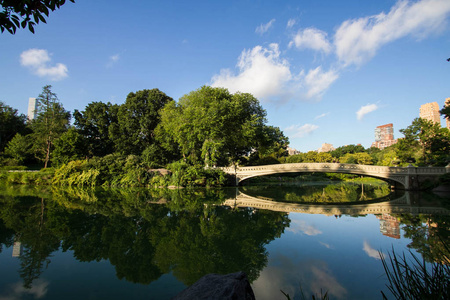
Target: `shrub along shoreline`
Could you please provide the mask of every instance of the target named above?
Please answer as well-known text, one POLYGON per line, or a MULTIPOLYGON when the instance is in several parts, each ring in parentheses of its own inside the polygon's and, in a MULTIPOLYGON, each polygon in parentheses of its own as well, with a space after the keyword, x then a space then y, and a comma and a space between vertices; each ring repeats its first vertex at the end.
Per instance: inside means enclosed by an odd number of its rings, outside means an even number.
POLYGON ((46 185, 93 187, 101 186, 108 187, 144 187, 155 188, 176 186, 177 187, 215 187, 226 186, 233 182, 228 175, 218 169, 206 169, 200 165, 192 166, 182 162, 175 162, 167 165, 166 169, 151 169, 140 161, 139 156, 132 155, 124 156, 113 154, 102 157, 97 157, 87 160, 74 160, 62 165, 58 168, 47 168, 33 172, 24 170, 15 172, 4 170, 0 173, 0 180, 9 184, 23 184, 46 185))

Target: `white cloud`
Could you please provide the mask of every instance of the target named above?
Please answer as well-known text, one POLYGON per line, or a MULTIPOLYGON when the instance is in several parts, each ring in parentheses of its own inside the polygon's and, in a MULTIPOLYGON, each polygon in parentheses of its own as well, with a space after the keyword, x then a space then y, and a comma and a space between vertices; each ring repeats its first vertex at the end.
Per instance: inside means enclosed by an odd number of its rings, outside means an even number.
POLYGON ((329 87, 339 76, 337 71, 331 70, 327 72, 323 72, 321 66, 320 66, 315 69, 309 71, 307 75, 305 76, 304 81, 305 87, 307 88, 306 97, 309 98, 318 98, 320 99, 325 92, 329 87))
POLYGON ((356 112, 357 118, 358 120, 362 120, 362 119, 365 115, 378 109, 378 106, 375 104, 369 104, 364 106, 363 106, 356 112))
POLYGON ((312 236, 317 235, 322 233, 323 232, 316 228, 312 225, 307 224, 306 221, 302 220, 291 220, 291 224, 289 228, 286 229, 296 234, 297 233, 302 232, 308 236, 312 236))
POLYGON ((112 67, 120 58, 120 55, 118 54, 114 54, 116 55, 111 55, 109 58, 109 60, 106 66, 108 67, 112 67))
POLYGON ((286 29, 287 28, 291 28, 296 24, 296 20, 294 19, 289 19, 287 23, 286 29))
POLYGON ((316 51, 322 51, 325 53, 331 53, 332 47, 327 38, 327 33, 318 29, 314 28, 307 28, 303 30, 299 30, 292 40, 289 44, 289 48, 293 45, 299 49, 312 49, 316 51))
POLYGON ((324 72, 320 66, 311 70, 307 74, 303 71, 297 76, 292 75, 288 61, 280 57, 280 51, 277 43, 273 43, 266 48, 261 46, 257 46, 252 49, 243 51, 237 64, 239 70, 238 74, 233 74, 231 70, 227 69, 222 69, 218 75, 214 75, 211 81, 211 85, 215 87, 224 87, 229 89, 233 93, 238 91, 251 93, 258 98, 279 98, 283 99, 291 97, 296 93, 301 94, 300 90, 303 89, 302 97, 310 99, 315 98, 320 99, 329 87, 339 76, 337 70, 331 70, 324 72))
POLYGON ((251 93, 258 98, 263 98, 273 96, 278 96, 286 93, 286 85, 292 78, 288 62, 280 57, 280 52, 278 48, 278 44, 270 44, 268 48, 257 46, 252 49, 243 51, 239 59, 237 66, 239 70, 239 74, 235 75, 228 69, 221 70, 219 75, 214 75, 211 81, 211 85, 215 87, 224 87, 229 89, 233 93, 238 91, 251 93))
POLYGON ((399 1, 392 7, 387 15, 383 12, 377 15, 345 21, 341 25, 337 30, 334 37, 334 43, 336 47, 336 53, 340 61, 345 65, 355 64, 360 65, 373 57, 379 48, 388 43, 409 35, 413 35, 420 38, 439 29, 444 27, 447 16, 450 14, 450 1, 446 0, 423 0, 418 2, 399 1))
POLYGON ((370 257, 381 260, 379 252, 371 247, 367 241, 364 241, 363 244, 363 249, 366 254, 370 257))
POLYGON ((292 132, 293 133, 288 135, 293 138, 300 138, 310 134, 311 133, 319 128, 319 126, 312 124, 305 124, 301 126, 297 125, 293 125, 286 128, 285 129, 284 131, 288 132, 292 132))
POLYGON ((34 73, 40 77, 48 77, 52 80, 60 80, 66 78, 68 75, 68 70, 65 64, 58 63, 54 66, 50 66, 51 58, 47 50, 41 49, 30 49, 23 52, 20 56, 20 61, 22 65, 30 69, 34 73))
POLYGON ((110 60, 114 62, 117 62, 118 61, 120 57, 119 54, 115 54, 115 55, 110 56, 110 60))
MULTIPOLYGON (((222 69, 218 75, 214 75, 211 80, 211 85, 228 88, 232 92, 238 91, 251 93, 262 100, 315 99, 319 100, 335 81, 340 77, 340 73, 347 67, 351 65, 358 66, 372 58, 382 46, 403 37, 408 36, 423 38, 439 29, 443 29, 447 18, 450 14, 450 0, 424 0, 413 2, 405 0, 400 0, 388 12, 356 19, 347 20, 340 25, 333 36, 333 43, 329 41, 327 33, 312 27, 299 30, 289 43, 289 47, 295 47, 299 49, 310 49, 327 54, 335 53, 337 58, 329 67, 320 65, 312 68, 308 71, 301 69, 293 71, 296 63, 286 56, 282 56, 278 44, 273 43, 268 46, 256 46, 251 50, 244 49, 240 56, 237 64, 238 72, 234 73, 229 69, 222 69)), ((261 25, 255 31, 262 35, 273 26, 275 18, 269 22, 261 25)), ((366 114, 377 109, 376 105, 364 107, 357 113, 359 121, 366 114)), ((294 18, 287 21, 287 28, 292 28, 296 22, 294 18)))
POLYGON ((325 113, 319 115, 314 118, 316 120, 324 117, 330 114, 329 112, 325 113))
POLYGON ((269 23, 259 25, 255 30, 255 32, 261 35, 262 35, 268 31, 273 25, 275 21, 275 19, 273 19, 268 22, 269 23))

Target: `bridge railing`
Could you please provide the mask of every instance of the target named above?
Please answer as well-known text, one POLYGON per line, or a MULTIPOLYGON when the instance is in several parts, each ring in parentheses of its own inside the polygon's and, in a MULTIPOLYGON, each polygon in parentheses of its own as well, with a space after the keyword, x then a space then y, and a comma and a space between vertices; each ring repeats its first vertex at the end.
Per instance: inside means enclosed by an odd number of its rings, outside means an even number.
POLYGON ((346 170, 351 171, 359 171, 371 173, 383 173, 401 175, 415 174, 422 175, 428 174, 433 175, 445 174, 450 172, 450 167, 415 167, 411 166, 407 167, 391 167, 385 166, 363 165, 353 164, 331 163, 292 163, 288 164, 282 164, 258 166, 232 167, 220 168, 225 172, 230 174, 239 173, 245 173, 286 170, 298 170, 303 172, 307 170, 316 171, 342 171, 346 170))

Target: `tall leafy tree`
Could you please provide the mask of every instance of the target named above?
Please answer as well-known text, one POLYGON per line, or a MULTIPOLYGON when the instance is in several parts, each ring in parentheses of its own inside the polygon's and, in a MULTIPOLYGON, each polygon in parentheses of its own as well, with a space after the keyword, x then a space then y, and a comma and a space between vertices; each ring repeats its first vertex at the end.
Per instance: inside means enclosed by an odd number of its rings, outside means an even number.
POLYGON ((26 116, 22 114, 18 114, 17 110, 7 105, 0 101, 0 153, 3 151, 7 144, 17 133, 24 134, 26 130, 26 116))
POLYGON ((239 93, 231 94, 227 89, 204 86, 203 87, 184 96, 177 103, 170 103, 163 109, 161 123, 165 133, 173 139, 179 146, 183 157, 192 163, 201 163, 206 166, 223 165, 237 162, 252 151, 261 148, 269 149, 274 143, 280 141, 271 138, 276 130, 266 126, 266 113, 255 97, 247 93, 239 93))
POLYGON ((399 159, 404 163, 415 160, 419 165, 430 165, 445 166, 448 162, 450 158, 450 133, 446 128, 442 128, 439 124, 420 118, 416 118, 411 125, 399 131, 405 135, 404 139, 400 139, 397 146, 397 154, 399 159))
POLYGON ((117 116, 119 108, 119 105, 109 103, 97 102, 92 102, 87 105, 84 111, 75 110, 73 114, 75 120, 74 124, 78 131, 83 137, 85 139, 86 149, 85 155, 89 157, 96 156, 104 156, 113 153, 114 149, 114 143, 109 135, 109 131, 112 124, 117 124, 118 120, 117 116))
POLYGON ((155 129, 160 121, 160 110, 167 104, 173 102, 173 99, 158 89, 153 89, 149 90, 145 89, 134 93, 129 93, 124 104, 120 106, 117 117, 119 122, 112 124, 109 131, 110 137, 114 142, 116 151, 125 154, 131 154, 140 155, 144 150, 155 142, 155 129))
POLYGON ((33 132, 33 147, 37 158, 44 162, 44 167, 46 168, 51 158, 55 140, 59 138, 68 128, 70 117, 70 113, 66 111, 58 99, 56 94, 51 91, 51 84, 43 87, 42 93, 36 98, 37 108, 36 118, 32 121, 31 125, 33 132))

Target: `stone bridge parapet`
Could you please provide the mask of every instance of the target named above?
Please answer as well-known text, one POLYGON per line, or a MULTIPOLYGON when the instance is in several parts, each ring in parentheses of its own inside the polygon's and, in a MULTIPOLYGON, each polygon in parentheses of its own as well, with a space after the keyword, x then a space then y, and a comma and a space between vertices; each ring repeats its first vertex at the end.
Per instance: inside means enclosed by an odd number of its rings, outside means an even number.
POLYGON ((408 190, 420 190, 421 184, 428 180, 435 181, 442 175, 450 172, 450 164, 446 167, 415 167, 411 165, 407 167, 395 167, 368 165, 333 163, 291 163, 287 164, 282 164, 255 166, 239 167, 241 166, 221 168, 224 172, 236 176, 236 185, 245 180, 254 177, 274 174, 291 173, 319 172, 324 173, 338 173, 355 174, 373 177, 382 179, 391 183, 393 187, 408 190))

